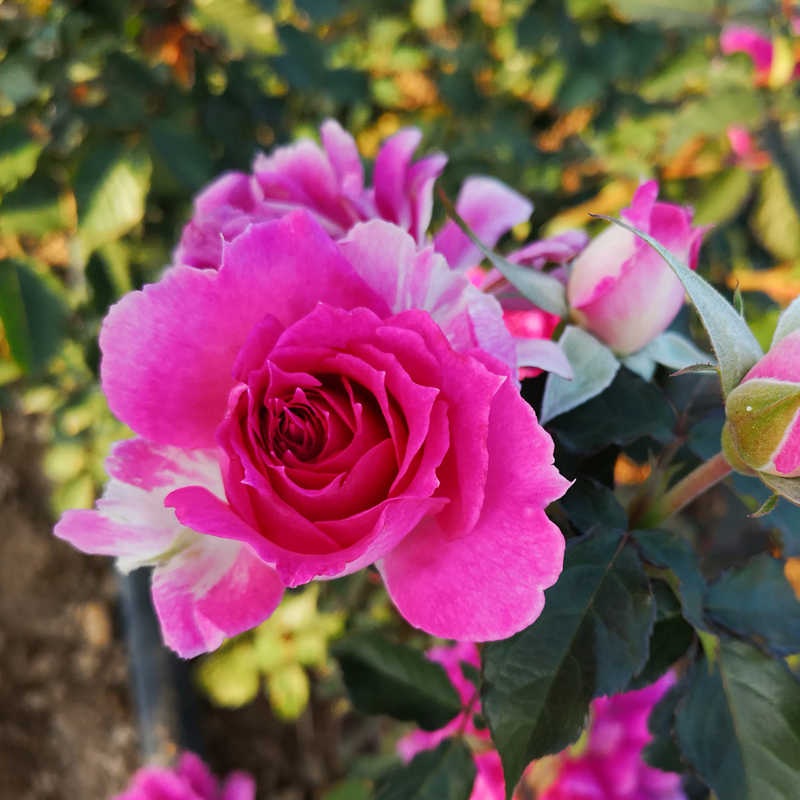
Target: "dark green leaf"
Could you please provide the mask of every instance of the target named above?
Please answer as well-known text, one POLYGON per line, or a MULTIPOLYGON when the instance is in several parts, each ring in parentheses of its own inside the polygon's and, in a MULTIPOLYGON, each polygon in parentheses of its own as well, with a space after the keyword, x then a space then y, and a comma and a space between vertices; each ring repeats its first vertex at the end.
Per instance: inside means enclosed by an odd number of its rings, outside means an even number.
POLYGON ((627 526, 627 517, 625 511, 609 488, 590 478, 580 477, 575 482, 560 500, 559 504, 579 533, 586 533, 593 525, 600 523, 612 528, 623 529, 627 526))
POLYGON ((0 315, 12 355, 17 362, 25 371, 35 373, 41 372, 58 349, 63 335, 66 311, 58 297, 46 286, 42 279, 26 267, 11 260, 2 260, 0 264, 0 315))
POLYGON ((462 710, 461 698, 441 666, 428 660, 420 651, 390 642, 378 634, 362 632, 338 641, 332 647, 332 652, 340 664, 351 701, 357 710, 366 714, 386 714, 400 720, 416 722, 423 730, 431 731, 444 727, 462 710))
POLYGON ((652 581, 653 590, 656 603, 656 620, 650 640, 648 660, 644 667, 629 685, 629 689, 640 689, 653 683, 663 676, 687 651, 694 638, 694 629, 682 616, 680 603, 667 583, 660 580, 652 581))
POLYGON ((462 739, 447 738, 436 749, 421 752, 407 765, 398 769, 389 775, 385 781, 380 784, 375 796, 377 800, 469 800, 476 776, 476 765, 469 749, 462 739))
POLYGON ((800 783, 800 683, 783 663, 770 659, 751 645, 733 640, 723 640, 715 663, 711 668, 705 660, 697 666, 689 691, 678 709, 677 732, 682 755, 709 785, 719 800, 796 800, 800 783))
POLYGON ((42 146, 35 142, 23 126, 18 122, 13 120, 0 126, 0 190, 7 191, 14 188, 19 181, 28 178, 34 171, 42 146))
POLYGON ((177 183, 185 190, 194 193, 214 177, 214 165, 207 150, 193 131, 173 120, 159 120, 154 122, 149 131, 156 167, 163 164, 177 183))
POLYGON ((800 652, 800 604, 784 572, 784 561, 763 553, 744 567, 726 574, 709 588, 706 597, 706 609, 716 622, 737 633, 755 638, 776 654, 786 655, 800 652))
POLYGON ((35 175, 4 196, 0 205, 0 229, 11 234, 27 234, 39 236, 68 227, 70 220, 58 186, 53 180, 45 176, 35 175))
POLYGON ((595 452, 612 443, 624 446, 641 437, 649 435, 658 441, 671 441, 676 420, 674 411, 662 393, 655 387, 625 368, 621 368, 610 386, 599 395, 571 411, 557 417, 548 425, 558 436, 563 446, 574 452, 595 452))
POLYGON ((703 605, 706 583, 701 572, 697 557, 692 547, 685 539, 671 531, 659 529, 638 530, 632 534, 642 549, 645 560, 657 567, 672 570, 678 585, 674 587, 680 599, 684 616, 696 629, 707 630, 703 617, 703 605))
POLYGON ((567 547, 563 571, 556 584, 545 592, 545 608, 536 623, 507 640, 487 644, 483 652, 483 678, 482 707, 503 762, 507 785, 513 789, 527 765, 536 758, 559 751, 577 738, 586 718, 592 698, 622 690, 646 662, 655 609, 649 583, 635 547, 621 532, 600 529, 567 547))
POLYGON ((674 732, 674 727, 676 708, 686 689, 685 685, 679 684, 670 689, 652 709, 648 722, 648 730, 654 737, 644 749, 642 755, 643 760, 651 766, 666 772, 683 772, 685 768, 676 739, 674 732))

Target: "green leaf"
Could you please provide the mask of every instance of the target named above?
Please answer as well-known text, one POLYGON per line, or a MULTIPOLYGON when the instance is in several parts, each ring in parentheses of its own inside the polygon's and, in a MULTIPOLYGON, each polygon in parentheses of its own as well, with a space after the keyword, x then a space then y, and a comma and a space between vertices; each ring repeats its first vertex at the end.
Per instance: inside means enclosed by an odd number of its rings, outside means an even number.
POLYGON ((612 382, 621 365, 610 349, 586 331, 570 325, 566 327, 558 342, 559 346, 566 356, 572 368, 573 376, 572 380, 568 380, 554 373, 549 374, 546 382, 540 417, 540 423, 545 424, 555 417, 572 410, 603 392, 612 382))
POLYGON ((5 192, 14 188, 20 180, 26 179, 32 175, 35 169, 42 146, 33 140, 24 127, 18 122, 12 120, 0 126, 0 190, 5 192))
POLYGON ((424 751, 415 756, 410 763, 394 771, 379 786, 375 796, 375 800, 469 800, 474 784, 477 772, 473 756, 462 739, 447 738, 434 750, 424 751))
POLYGON ((686 686, 679 684, 671 688, 652 709, 648 722, 648 730, 654 737, 642 751, 642 758, 648 765, 666 772, 673 772, 680 773, 685 771, 686 767, 682 761, 674 730, 674 725, 677 706, 684 693, 686 686))
POLYGON ((195 132, 182 125, 177 120, 156 120, 150 128, 149 136, 157 167, 161 163, 178 184, 186 191, 194 193, 211 180, 214 175, 214 165, 206 148, 195 132))
POLYGON ((365 714, 386 714, 399 720, 416 722, 423 730, 432 731, 443 727, 459 714, 462 708, 461 698, 440 665, 430 661, 420 652, 411 648, 392 643, 376 633, 359 633, 338 641, 330 648, 341 667, 350 699, 357 710, 365 714))
POLYGON ((601 218, 612 221, 640 237, 658 252, 670 266, 684 285, 706 329, 718 360, 723 392, 726 396, 738 383, 763 354, 760 347, 746 323, 736 311, 710 284, 683 264, 656 240, 622 221, 603 216, 601 218))
POLYGON ((657 580, 652 582, 653 590, 656 603, 656 619, 649 645, 649 654, 647 662, 643 668, 631 682, 628 688, 634 690, 650 685, 660 678, 686 653, 694 638, 694 629, 683 617, 680 603, 667 582, 657 580))
POLYGON ((728 221, 737 215, 744 205, 749 195, 753 181, 751 173, 745 169, 737 167, 733 167, 718 174, 705 186, 698 200, 694 217, 694 224, 699 225, 718 224, 728 221))
POLYGON ((727 573, 709 588, 706 597, 706 609, 715 621, 732 631, 755 638, 776 654, 787 655, 800 652, 800 604, 784 572, 784 561, 762 553, 740 569, 727 573))
POLYGON ((41 278, 26 267, 12 260, 0 260, 0 316, 12 356, 23 370, 30 373, 41 373, 60 346, 64 332, 66 310, 58 297, 49 289, 41 278))
POLYGON ((631 21, 638 22, 654 22, 666 28, 685 26, 711 27, 715 6, 713 0, 614 0, 609 4, 618 11, 620 15, 631 21))
POLYGON ((0 228, 4 232, 17 235, 26 234, 40 237, 54 231, 62 230, 70 226, 70 217, 67 206, 62 197, 60 187, 47 176, 35 175, 4 196, 0 205, 0 228))
POLYGON ((601 528, 567 547, 563 571, 556 584, 545 591, 544 611, 530 627, 507 640, 486 644, 483 653, 483 678, 482 706, 503 763, 509 796, 528 764, 535 759, 561 750, 577 738, 587 717, 590 702, 595 697, 619 692, 646 663, 655 610, 650 586, 634 544, 621 532, 601 528))
POLYGON ((660 390, 626 369, 620 369, 611 385, 604 392, 575 409, 556 418, 548 425, 548 429, 555 432, 563 446, 573 452, 590 453, 595 452, 612 443, 624 446, 644 436, 650 436, 658 441, 667 442, 672 440, 676 419, 674 411, 660 390))
POLYGON ((779 342, 786 336, 796 330, 800 329, 800 296, 797 296, 786 308, 780 315, 772 340, 771 346, 775 346, 779 342))
POLYGON ((122 144, 109 144, 92 151, 81 161, 74 179, 74 188, 78 211, 78 231, 84 258, 97 248, 120 237, 140 222, 144 216, 146 196, 150 186, 151 162, 145 150, 141 147, 130 148, 122 144))
POLYGON ((706 589, 706 582, 701 572, 696 553, 689 543, 681 536, 671 531, 662 529, 635 530, 632 534, 642 551, 645 560, 657 567, 671 570, 675 577, 676 583, 673 587, 680 599, 684 617, 696 628, 704 631, 707 627, 703 618, 703 606, 706 589))
POLYGON ((598 523, 617 529, 624 529, 627 524, 627 516, 625 511, 619 503, 611 489, 590 478, 579 477, 566 493, 558 502, 578 532, 582 534, 598 523))
POLYGON ((567 317, 569 312, 566 301, 566 294, 563 284, 555 278, 535 269, 514 264, 496 254, 482 243, 459 215, 443 191, 439 192, 447 214, 459 227, 476 247, 521 294, 540 308, 561 317, 567 317))
POLYGON ((703 661, 697 666, 689 691, 678 709, 677 732, 682 754, 712 789, 718 800, 796 800, 800 777, 800 683, 782 662, 774 661, 744 642, 723 639, 714 667, 703 661))
POLYGON ((656 362, 669 368, 678 370, 685 369, 698 364, 715 369, 714 359, 708 354, 696 347, 692 341, 672 331, 665 331, 638 352, 652 359, 656 362))
POLYGON ((779 260, 788 260, 800 256, 800 218, 792 202, 784 177, 776 167, 770 167, 762 172, 758 201, 752 219, 753 229, 757 239, 779 260))

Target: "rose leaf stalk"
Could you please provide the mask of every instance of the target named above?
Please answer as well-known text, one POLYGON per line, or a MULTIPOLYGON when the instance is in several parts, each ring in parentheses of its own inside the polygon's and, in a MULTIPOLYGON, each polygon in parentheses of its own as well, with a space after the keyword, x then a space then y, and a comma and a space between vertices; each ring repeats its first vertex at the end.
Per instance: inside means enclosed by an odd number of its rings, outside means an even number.
POLYGON ((632 527, 645 528, 657 527, 671 516, 679 511, 699 496, 729 475, 734 470, 721 451, 716 455, 693 470, 670 489, 654 501, 640 517, 631 517, 630 522, 632 527))

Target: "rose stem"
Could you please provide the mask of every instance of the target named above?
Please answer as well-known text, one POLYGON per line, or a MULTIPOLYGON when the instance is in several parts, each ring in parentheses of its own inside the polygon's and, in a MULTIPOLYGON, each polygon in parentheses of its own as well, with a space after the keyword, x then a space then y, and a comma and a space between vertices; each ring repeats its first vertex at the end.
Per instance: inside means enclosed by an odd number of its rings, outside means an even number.
POLYGON ((631 527, 648 528, 656 527, 675 513, 681 510, 690 502, 723 479, 733 471, 731 466, 721 452, 703 463, 683 478, 653 503, 638 519, 634 518, 630 519, 631 527))

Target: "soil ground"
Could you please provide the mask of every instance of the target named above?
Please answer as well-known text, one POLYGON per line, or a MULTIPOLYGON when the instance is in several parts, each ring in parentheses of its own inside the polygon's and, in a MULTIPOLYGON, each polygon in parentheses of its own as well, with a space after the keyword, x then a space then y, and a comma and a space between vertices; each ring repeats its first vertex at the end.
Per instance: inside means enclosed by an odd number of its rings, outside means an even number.
MULTIPOLYGON (((109 559, 81 554, 53 536, 47 485, 40 472, 41 451, 34 421, 3 412, 4 441, 0 447, 0 800, 105 800, 123 789, 141 763, 129 689, 125 645, 121 639, 116 600, 118 584, 109 559)), ((275 720, 264 697, 237 711, 215 709, 198 699, 200 724, 206 760, 219 776, 236 769, 250 770, 257 779, 259 800, 303 800, 320 797, 338 777, 340 768, 336 755, 340 723, 326 702, 314 702, 293 726, 275 720)))

